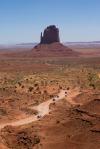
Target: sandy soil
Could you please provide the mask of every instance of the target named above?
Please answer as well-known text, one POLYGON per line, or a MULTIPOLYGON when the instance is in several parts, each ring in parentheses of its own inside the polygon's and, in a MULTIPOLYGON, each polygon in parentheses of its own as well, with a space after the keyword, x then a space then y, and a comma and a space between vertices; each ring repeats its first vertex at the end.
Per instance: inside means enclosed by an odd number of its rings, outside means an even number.
POLYGON ((60 149, 64 149, 68 148, 73 149, 100 149, 100 94, 99 90, 100 84, 100 79, 98 78, 98 74, 100 66, 100 58, 81 58, 83 57, 68 58, 68 55, 73 55, 74 53, 70 51, 68 52, 63 49, 62 55, 60 50, 57 45, 53 46, 56 48, 53 52, 51 48, 45 49, 46 53, 44 51, 44 47, 39 51, 35 51, 15 53, 12 52, 7 54, 7 52, 3 54, 2 52, 0 55, 0 93, 0 110, 1 114, 0 121, 0 149, 60 149), (71 89, 68 90, 62 90, 67 87, 71 89), (59 89, 61 89, 61 93, 57 94, 59 89), (38 87, 33 86, 38 83, 38 87), (38 113, 33 114, 34 111, 37 111, 38 113), (33 91, 28 91, 30 90, 33 88, 33 91), (25 80, 22 79, 26 76, 25 80), (37 57, 36 59, 35 54, 37 57), (44 56, 45 58, 41 57, 44 56))
MULTIPOLYGON (((49 115, 44 116, 42 119, 33 123, 19 127, 16 127, 8 126, 1 130, 1 134, 3 139, 5 140, 7 145, 9 149, 13 148, 16 149, 16 146, 20 149, 64 149, 68 148, 73 149, 91 149, 91 148, 95 149, 99 149, 100 147, 100 99, 94 97, 96 97, 95 95, 89 102, 79 106, 75 105, 73 106, 69 106, 69 104, 73 104, 73 102, 69 103, 69 101, 64 98, 64 99, 60 100, 54 104, 52 110, 49 115)), ((73 97, 73 101, 76 96, 77 99, 77 96, 75 92, 76 91, 78 92, 79 89, 74 89, 71 95, 70 91, 69 93, 68 93, 71 100, 72 95, 73 97)), ((86 95, 87 97, 87 93, 85 93, 86 95)))

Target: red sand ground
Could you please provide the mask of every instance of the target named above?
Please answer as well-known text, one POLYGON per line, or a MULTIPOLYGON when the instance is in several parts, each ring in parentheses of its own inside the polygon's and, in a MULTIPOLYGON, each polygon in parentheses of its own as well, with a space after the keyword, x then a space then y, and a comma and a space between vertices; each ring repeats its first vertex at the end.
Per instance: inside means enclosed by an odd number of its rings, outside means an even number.
MULTIPOLYGON (((59 102, 50 105, 51 112, 38 121, 32 123, 27 125, 17 127, 7 126, 1 130, 0 135, 0 149, 68 149, 92 149, 90 148, 96 149, 100 149, 100 91, 93 89, 85 91, 84 89, 81 89, 81 93, 77 94, 78 90, 70 90, 70 98, 67 96, 59 102)), ((98 67, 100 63, 100 60, 96 59, 79 59, 75 51, 75 53, 71 50, 66 52, 65 48, 60 49, 57 44, 45 49, 43 48, 45 47, 40 48, 40 52, 36 49, 29 52, 24 52, 18 53, 8 52, 0 54, 0 58, 2 58, 0 61, 0 69, 1 73, 6 73, 6 75, 10 75, 8 80, 13 77, 13 74, 20 72, 23 74, 30 74, 34 67, 34 72, 44 73, 54 71, 56 67, 63 68, 59 65, 52 64, 48 65, 45 63, 36 63, 33 61, 34 57, 43 56, 47 56, 47 61, 49 56, 52 60, 52 56, 57 58, 60 63, 64 56, 66 58, 73 57, 75 58, 70 59, 68 64, 72 64, 76 62, 80 62, 80 64, 84 64, 85 66, 89 66, 93 64, 98 67), (52 51, 49 50, 54 47, 56 48, 52 51), (44 54, 44 50, 46 51, 46 55, 44 54)), ((8 93, 4 95, 5 91, 0 91, 1 95, 0 99, 7 96, 11 94, 12 90, 12 97, 16 105, 11 105, 14 106, 18 105, 23 106, 26 101, 26 105, 31 104, 32 100, 31 96, 26 94, 22 94, 13 93, 14 90, 12 88, 8 91, 5 92, 8 93), (20 102, 16 100, 15 96, 22 97, 24 98, 20 102)), ((1 107, 5 104, 1 102, 1 107)), ((39 96, 35 95, 38 100, 39 96)), ((9 104, 6 104, 6 109, 9 104)), ((79 86, 76 87, 80 90, 79 86)), ((34 60, 40 60, 39 58, 34 60)), ((17 113, 12 113, 15 115, 17 113)), ((77 67, 77 63, 75 66, 77 67)))

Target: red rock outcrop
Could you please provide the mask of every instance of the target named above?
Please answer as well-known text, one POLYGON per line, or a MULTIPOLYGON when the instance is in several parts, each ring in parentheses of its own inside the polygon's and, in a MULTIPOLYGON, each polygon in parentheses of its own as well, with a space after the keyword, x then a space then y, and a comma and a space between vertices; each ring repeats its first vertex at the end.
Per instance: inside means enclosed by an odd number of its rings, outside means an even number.
POLYGON ((40 43, 33 48, 32 51, 31 55, 33 56, 34 55, 36 57, 74 57, 79 56, 79 53, 75 51, 74 51, 70 48, 66 46, 64 46, 61 42, 60 44, 59 30, 55 25, 51 25, 47 27, 44 31, 43 36, 41 32, 41 36, 40 43))
POLYGON ((56 42, 60 42, 59 33, 59 29, 54 25, 50 25, 52 26, 48 26, 44 31, 43 36, 41 31, 41 35, 40 44, 50 44, 56 42))

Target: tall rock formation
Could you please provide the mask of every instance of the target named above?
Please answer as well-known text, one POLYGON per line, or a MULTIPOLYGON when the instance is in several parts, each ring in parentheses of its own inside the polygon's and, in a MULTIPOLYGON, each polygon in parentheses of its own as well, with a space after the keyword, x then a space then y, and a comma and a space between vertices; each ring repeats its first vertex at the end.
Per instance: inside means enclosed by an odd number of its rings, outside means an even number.
POLYGON ((75 57, 79 55, 78 52, 73 51, 73 50, 66 46, 64 46, 61 42, 60 44, 59 30, 55 25, 51 25, 49 26, 44 30, 43 35, 41 31, 40 39, 40 43, 35 46, 32 50, 32 55, 34 55, 36 57, 75 57))
POLYGON ((41 32, 40 43, 41 44, 50 44, 56 42, 60 42, 59 34, 59 30, 55 25, 51 25, 47 27, 44 31, 43 36, 41 32))

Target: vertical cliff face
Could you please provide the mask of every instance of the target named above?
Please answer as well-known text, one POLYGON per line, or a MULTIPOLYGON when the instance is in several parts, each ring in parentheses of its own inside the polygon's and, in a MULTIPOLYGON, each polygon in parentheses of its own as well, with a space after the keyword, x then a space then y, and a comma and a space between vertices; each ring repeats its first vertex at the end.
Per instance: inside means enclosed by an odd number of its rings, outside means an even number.
POLYGON ((44 31, 43 36, 42 34, 41 32, 40 44, 50 44, 56 42, 60 42, 59 33, 59 29, 54 25, 50 25, 52 26, 48 26, 44 31))

